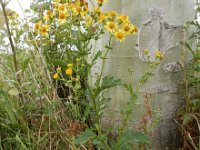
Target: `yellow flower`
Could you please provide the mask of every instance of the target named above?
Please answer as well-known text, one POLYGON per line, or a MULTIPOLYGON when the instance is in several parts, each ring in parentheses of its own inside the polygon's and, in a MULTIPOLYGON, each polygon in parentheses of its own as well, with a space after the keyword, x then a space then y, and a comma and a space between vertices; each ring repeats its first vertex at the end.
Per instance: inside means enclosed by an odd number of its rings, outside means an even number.
POLYGON ((160 50, 156 50, 155 57, 159 59, 163 59, 164 56, 162 54, 160 50))
POLYGON ((97 0, 97 3, 100 7, 108 1, 106 0, 97 0))
POLYGON ((66 17, 68 16, 67 12, 63 11, 62 11, 60 12, 59 13, 59 23, 62 24, 66 22, 66 17))
POLYGON ((55 16, 54 12, 53 12, 50 10, 49 10, 45 13, 52 18, 55 16))
POLYGON ((123 23, 129 22, 129 20, 128 16, 123 15, 120 15, 116 18, 121 22, 125 22, 123 23))
POLYGON ((160 57, 161 53, 161 51, 160 50, 156 50, 156 55, 155 53, 156 57, 160 57))
POLYGON ((40 21, 36 23, 35 24, 35 30, 39 30, 41 26, 41 22, 40 21))
POLYGON ((133 26, 132 24, 130 33, 132 33, 133 34, 138 32, 138 28, 134 25, 133 26))
POLYGON ((46 37, 47 35, 48 37, 49 26, 48 25, 44 25, 40 27, 40 33, 41 35, 46 37))
POLYGON ((55 16, 54 12, 50 11, 52 10, 47 10, 45 13, 44 20, 49 20, 49 19, 54 17, 55 16))
POLYGON ((88 11, 87 7, 83 7, 78 5, 74 7, 73 10, 74 13, 77 17, 78 15, 85 16, 86 15, 88 11))
POLYGON ((68 68, 69 69, 66 69, 65 73, 67 74, 65 75, 72 76, 73 72, 72 68, 68 68))
POLYGON ((72 68, 73 66, 73 64, 68 64, 67 66, 68 68, 72 68))
POLYGON ((66 9, 66 5, 64 4, 60 4, 58 8, 59 11, 65 11, 66 9))
POLYGON ((107 17, 103 14, 101 14, 98 21, 100 23, 105 21, 107 17))
POLYGON ((124 24, 123 27, 123 31, 127 34, 125 35, 129 35, 131 30, 131 28, 130 24, 124 24))
POLYGON ((74 8, 74 13, 76 13, 76 15, 80 14, 82 10, 82 7, 80 6, 78 6, 74 8))
POLYGON ((57 73, 53 75, 54 80, 55 79, 59 79, 59 77, 58 73, 57 73))
POLYGON ((110 11, 108 14, 109 17, 116 17, 117 15, 118 14, 114 11, 110 11))
POLYGON ((114 34, 117 40, 121 42, 125 39, 125 33, 121 30, 118 31, 114 33, 114 34))
POLYGON ((98 7, 93 9, 94 14, 101 15, 102 13, 101 9, 98 7))
POLYGON ((111 32, 115 29, 117 28, 117 26, 115 22, 111 21, 109 21, 108 23, 107 21, 106 29, 111 32))

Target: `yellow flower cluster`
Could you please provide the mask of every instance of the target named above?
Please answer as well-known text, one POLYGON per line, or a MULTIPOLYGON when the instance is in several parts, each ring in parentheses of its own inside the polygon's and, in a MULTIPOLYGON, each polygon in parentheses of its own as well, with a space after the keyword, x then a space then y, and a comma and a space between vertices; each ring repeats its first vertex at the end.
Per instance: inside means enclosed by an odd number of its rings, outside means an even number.
MULTIPOLYGON (((65 74, 71 77, 72 77, 73 71, 73 64, 68 64, 67 67, 66 71, 65 69, 65 74)), ((59 67, 55 70, 57 71, 53 76, 54 79, 59 79, 59 77, 60 79, 59 74, 63 72, 62 71, 61 67, 59 67)))
POLYGON ((41 35, 45 37, 48 36, 49 27, 50 26, 46 24, 42 24, 40 20, 39 22, 35 23, 35 31, 39 32, 40 34, 41 35))
MULTIPOLYGON (((72 75, 73 75, 73 64, 68 64, 66 70, 65 69, 65 74, 70 77, 70 80, 78 82, 80 77, 78 76, 77 75, 75 79, 72 75)), ((58 79, 61 77, 62 77, 62 71, 61 67, 59 67, 56 69, 56 73, 53 75, 53 79, 57 80, 58 79)), ((80 60, 78 57, 76 60, 77 65, 78 63, 79 65, 80 60)))
POLYGON ((155 56, 156 58, 161 60, 161 59, 165 58, 164 57, 160 50, 156 50, 155 56))
POLYGON ((88 31, 95 32, 97 27, 98 28, 100 27, 96 24, 98 24, 105 29, 114 36, 115 36, 118 41, 122 42, 125 38, 126 36, 137 33, 138 29, 135 25, 131 24, 131 23, 128 17, 124 15, 121 15, 114 11, 109 11, 111 12, 103 13, 100 8, 104 5, 107 0, 96 0, 97 7, 94 7, 90 12, 89 10, 88 3, 84 0, 53 0, 52 3, 52 8, 43 12, 43 19, 35 24, 35 30, 39 33, 44 37, 48 36, 50 29, 50 24, 53 23, 57 25, 63 26, 65 23, 82 26, 84 28, 88 31), (87 30, 88 28, 91 30, 87 30))
POLYGON ((78 0, 74 1, 70 0, 66 0, 65 2, 60 0, 53 0, 52 3, 52 8, 48 10, 44 11, 42 19, 38 22, 35 23, 35 31, 39 33, 43 36, 48 36, 48 33, 50 29, 50 24, 53 22, 57 24, 62 25, 67 22, 71 22, 72 23, 76 21, 78 16, 80 19, 84 19, 84 18, 88 20, 90 19, 91 21, 91 18, 88 19, 87 12, 88 14, 88 4, 82 0, 78 0))
MULTIPOLYGON (((155 54, 155 58, 160 60, 164 58, 164 56, 160 50, 156 50, 155 54)), ((146 49, 145 48, 144 53, 147 57, 150 57, 149 52, 149 51, 150 50, 146 49)))
POLYGON ((106 30, 108 30, 111 34, 115 36, 118 41, 122 42, 125 38, 127 36, 131 34, 134 34, 138 32, 138 28, 135 25, 131 24, 131 23, 128 17, 124 15, 120 15, 114 11, 111 11, 107 13, 100 13, 99 17, 98 22, 104 25, 106 30))

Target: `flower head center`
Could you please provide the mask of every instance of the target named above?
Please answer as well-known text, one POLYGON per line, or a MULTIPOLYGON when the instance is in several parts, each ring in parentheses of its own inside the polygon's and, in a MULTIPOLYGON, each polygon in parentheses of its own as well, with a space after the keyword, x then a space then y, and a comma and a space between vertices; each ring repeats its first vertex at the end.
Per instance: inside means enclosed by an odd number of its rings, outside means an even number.
POLYGON ((130 27, 127 25, 124 26, 124 31, 128 32, 129 30, 130 32, 130 27))
POLYGON ((60 13, 59 16, 59 18, 63 20, 64 18, 65 20, 65 14, 64 13, 60 13))
POLYGON ((115 27, 115 23, 114 22, 110 22, 109 25, 109 26, 110 29, 114 29, 115 27))
POLYGON ((117 32, 116 37, 119 39, 123 39, 124 35, 124 33, 122 32, 117 32))
POLYGON ((76 10, 79 14, 82 10, 81 7, 77 7, 76 10))

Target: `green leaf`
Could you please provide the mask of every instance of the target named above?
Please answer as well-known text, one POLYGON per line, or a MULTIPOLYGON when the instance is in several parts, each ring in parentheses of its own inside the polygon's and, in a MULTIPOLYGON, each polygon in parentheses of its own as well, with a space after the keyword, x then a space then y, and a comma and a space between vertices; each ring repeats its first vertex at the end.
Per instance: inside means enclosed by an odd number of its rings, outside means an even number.
POLYGON ((99 97, 98 95, 96 99, 97 109, 99 113, 99 115, 102 115, 105 109, 108 105, 107 106, 108 102, 112 99, 111 98, 103 97, 105 96, 100 94, 99 97))
POLYGON ((95 64, 97 59, 101 57, 102 53, 101 51, 98 51, 95 55, 93 59, 92 58, 92 63, 90 64, 94 65, 95 64))
POLYGON ((191 120, 192 119, 190 115, 187 113, 185 113, 182 118, 183 120, 183 125, 184 125, 188 124, 191 120))
POLYGON ((149 76, 153 75, 149 72, 147 72, 143 75, 142 76, 139 81, 141 83, 145 83, 149 78, 149 76))
POLYGON ((9 94, 13 96, 18 96, 19 94, 19 90, 17 88, 13 88, 9 90, 8 93, 9 94))
POLYGON ((90 140, 90 139, 94 139, 96 136, 96 135, 92 130, 88 129, 85 130, 85 131, 78 135, 75 139, 75 144, 77 145, 84 144, 90 140))
POLYGON ((127 130, 123 133, 120 146, 120 150, 130 150, 132 148, 133 144, 139 145, 140 144, 148 144, 150 143, 150 139, 148 135, 144 133, 140 132, 135 132, 134 130, 128 129, 130 130, 127 130))
POLYGON ((103 78, 102 82, 100 87, 99 88, 97 84, 96 87, 97 85, 96 93, 97 91, 97 94, 106 89, 117 86, 117 85, 121 85, 122 83, 120 79, 115 80, 117 79, 113 79, 115 78, 111 76, 107 76, 103 78))

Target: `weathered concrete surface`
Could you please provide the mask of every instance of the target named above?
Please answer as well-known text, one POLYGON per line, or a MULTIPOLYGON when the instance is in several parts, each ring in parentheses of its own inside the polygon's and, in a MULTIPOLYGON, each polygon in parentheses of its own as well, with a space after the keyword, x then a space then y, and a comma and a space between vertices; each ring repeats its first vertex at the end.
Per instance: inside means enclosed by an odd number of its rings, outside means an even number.
MULTIPOLYGON (((105 11, 110 10, 114 10, 118 12, 129 16, 133 23, 140 27, 140 31, 137 36, 128 38, 121 44, 115 42, 113 43, 114 49, 109 56, 104 73, 106 75, 112 75, 128 83, 132 82, 134 86, 137 84, 139 79, 147 68, 144 62, 145 58, 143 54, 144 49, 148 48, 153 59, 156 50, 159 49, 164 53, 165 57, 163 61, 156 71, 155 75, 150 80, 143 88, 141 91, 141 95, 138 101, 136 108, 133 108, 133 115, 130 121, 133 126, 138 122, 144 111, 144 108, 142 95, 145 91, 153 93, 153 98, 152 105, 153 109, 160 109, 162 118, 159 124, 155 128, 153 132, 153 149, 159 150, 163 150, 167 149, 171 150, 179 148, 180 142, 180 135, 176 124, 173 119, 179 106, 183 104, 183 96, 180 92, 178 86, 182 77, 182 73, 178 61, 182 61, 182 56, 184 52, 184 47, 179 43, 185 40, 186 34, 182 26, 185 22, 193 19, 195 15, 194 10, 195 0, 108 0, 108 2, 104 8, 105 11), (133 76, 128 76, 128 67, 132 67, 134 70, 133 76)), ((120 111, 124 109, 129 99, 128 93, 124 90, 118 87, 109 91, 108 94, 112 99, 102 119, 103 125, 110 126, 120 124, 120 111)), ((103 44, 107 41, 108 37, 104 37, 98 45, 98 49, 101 49, 103 44)), ((97 69, 98 71, 98 64, 97 69)))

